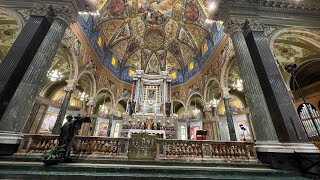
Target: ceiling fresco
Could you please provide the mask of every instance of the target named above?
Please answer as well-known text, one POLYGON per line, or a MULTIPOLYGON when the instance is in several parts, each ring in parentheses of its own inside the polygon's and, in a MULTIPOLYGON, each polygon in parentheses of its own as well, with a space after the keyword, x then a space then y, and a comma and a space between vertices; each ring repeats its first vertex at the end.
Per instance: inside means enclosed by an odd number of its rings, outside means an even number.
POLYGON ((95 4, 100 11, 100 16, 92 17, 87 17, 81 16, 78 23, 86 35, 97 54, 107 70, 114 74, 114 76, 126 82, 132 82, 131 71, 141 69, 148 73, 154 74, 158 74, 162 71, 169 71, 174 76, 173 85, 184 83, 195 75, 203 66, 215 47, 224 35, 222 31, 221 24, 217 22, 205 23, 208 13, 206 7, 205 1, 187 0, 116 0, 104 1, 100 0, 95 4))
POLYGON ((0 63, 1 63, 3 59, 16 39, 19 33, 19 27, 17 23, 14 18, 11 17, 4 13, 0 12, 0 54, 0 63))

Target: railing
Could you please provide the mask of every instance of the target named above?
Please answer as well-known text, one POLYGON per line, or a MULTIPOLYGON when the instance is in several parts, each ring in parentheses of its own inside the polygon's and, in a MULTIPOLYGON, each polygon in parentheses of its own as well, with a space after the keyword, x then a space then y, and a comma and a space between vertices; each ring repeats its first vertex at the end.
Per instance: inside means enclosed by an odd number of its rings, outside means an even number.
MULTIPOLYGON (((158 139, 155 141, 156 147, 156 160, 171 160, 194 161, 225 161, 240 162, 257 161, 257 156, 253 142, 231 142, 209 141, 198 141, 172 140, 158 139)), ((82 156, 104 158, 128 158, 129 144, 130 138, 116 138, 98 137, 76 136, 73 146, 72 152, 72 156, 82 156)), ((18 152, 16 155, 41 155, 52 147, 56 147, 58 144, 58 136, 54 135, 25 135, 18 152)))
POLYGON ((127 154, 129 145, 129 138, 113 138, 99 137, 95 137, 77 136, 75 139, 75 143, 77 144, 74 148, 73 154, 84 156, 84 155, 88 155, 104 157, 121 158, 127 158, 127 154))
POLYGON ((172 160, 201 160, 232 161, 256 161, 257 157, 254 145, 254 143, 248 142, 230 142, 208 141, 192 141, 170 140, 157 140, 157 157, 161 160, 171 159, 172 160))

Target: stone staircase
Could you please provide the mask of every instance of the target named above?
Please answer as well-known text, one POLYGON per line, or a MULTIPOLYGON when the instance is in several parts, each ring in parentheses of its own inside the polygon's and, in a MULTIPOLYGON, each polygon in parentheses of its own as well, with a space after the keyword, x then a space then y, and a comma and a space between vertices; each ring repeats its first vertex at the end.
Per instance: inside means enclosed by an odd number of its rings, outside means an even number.
POLYGON ((78 180, 87 179, 91 180, 102 179, 127 180, 135 179, 139 180, 182 179, 191 179, 195 180, 200 179, 253 179, 255 180, 260 179, 286 179, 290 180, 297 179, 308 179, 298 175, 293 172, 273 169, 267 165, 259 163, 237 163, 221 162, 217 163, 207 162, 159 161, 127 160, 85 159, 76 159, 71 163, 62 163, 58 165, 48 166, 43 165, 38 159, 25 158, 25 159, 6 158, 0 157, 0 179, 17 179, 62 180, 66 179, 71 180, 75 179, 78 180))

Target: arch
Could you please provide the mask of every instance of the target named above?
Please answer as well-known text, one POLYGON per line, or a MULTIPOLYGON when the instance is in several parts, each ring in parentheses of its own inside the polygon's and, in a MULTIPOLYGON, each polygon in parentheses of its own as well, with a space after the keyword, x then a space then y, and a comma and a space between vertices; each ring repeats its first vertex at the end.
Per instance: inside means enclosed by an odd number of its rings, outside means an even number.
POLYGON ((299 33, 303 32, 303 33, 315 36, 320 36, 316 33, 315 33, 312 31, 311 30, 297 27, 290 27, 288 28, 283 28, 276 31, 272 34, 271 33, 270 40, 270 48, 273 54, 274 54, 273 51, 273 46, 276 39, 281 35, 286 33, 293 32, 299 33))
POLYGON ((115 102, 115 98, 113 93, 110 89, 106 88, 102 88, 98 90, 95 97, 95 99, 96 101, 99 95, 102 91, 108 91, 111 95, 111 101, 113 102, 111 102, 114 108, 118 102, 115 102))
MULTIPOLYGON (((59 44, 59 48, 63 48, 67 54, 68 57, 65 58, 69 64, 70 72, 68 77, 67 80, 74 79, 74 77, 77 77, 78 71, 78 63, 76 57, 72 57, 75 56, 73 51, 71 49, 67 48, 65 47, 67 47, 66 43, 62 41, 60 45, 59 44)), ((52 82, 50 81, 43 87, 39 94, 39 95, 43 97, 47 92, 49 90, 58 82, 52 82)), ((65 81, 64 79, 61 81, 65 81)))
POLYGON ((204 104, 203 96, 199 93, 197 92, 193 92, 195 93, 192 93, 189 97, 187 101, 187 106, 186 108, 187 110, 190 106, 191 101, 193 96, 196 95, 200 96, 202 103, 203 106, 204 104))
MULTIPOLYGON (((71 56, 69 56, 68 60, 70 67, 70 72, 69 79, 77 79, 79 71, 78 66, 78 60, 76 55, 75 54, 73 49, 69 48, 68 48, 68 52, 69 52, 71 56)), ((67 42, 63 41, 61 43, 64 47, 68 47, 67 42)))
POLYGON ((0 6, 0 11, 15 19, 17 23, 19 29, 18 30, 20 33, 22 29, 25 23, 25 22, 22 16, 17 12, 13 10, 1 7, 0 6))
POLYGON ((221 90, 221 86, 218 80, 219 79, 213 78, 212 78, 208 80, 205 86, 204 93, 204 100, 203 98, 204 102, 209 102, 207 95, 208 94, 207 90, 208 92, 208 87, 212 81, 216 81, 218 85, 220 90, 221 90))
POLYGON ((91 83, 92 86, 90 90, 90 95, 91 97, 95 97, 96 95, 96 86, 97 86, 95 78, 93 74, 91 73, 93 72, 87 71, 82 71, 79 75, 77 79, 77 82, 79 82, 80 78, 83 76, 88 75, 90 77, 91 81, 92 85, 91 83))
MULTIPOLYGON (((298 82, 300 87, 302 88, 304 87, 312 84, 320 78, 320 71, 319 73, 320 65, 320 58, 314 58, 305 61, 299 64, 296 71, 295 76, 298 82), (313 80, 313 81, 309 81, 309 85, 307 80, 313 80), (314 80, 315 78, 316 78, 316 80, 314 80)), ((290 75, 290 77, 287 82, 289 86, 292 91, 297 90, 297 87, 293 79, 292 75, 290 75)))
MULTIPOLYGON (((220 82, 220 86, 221 88, 224 87, 228 87, 228 78, 229 70, 231 66, 234 61, 235 57, 235 50, 234 52, 233 48, 229 48, 228 51, 228 53, 225 58, 225 61, 221 70, 220 82)), ((232 44, 231 42, 230 44, 232 44)))

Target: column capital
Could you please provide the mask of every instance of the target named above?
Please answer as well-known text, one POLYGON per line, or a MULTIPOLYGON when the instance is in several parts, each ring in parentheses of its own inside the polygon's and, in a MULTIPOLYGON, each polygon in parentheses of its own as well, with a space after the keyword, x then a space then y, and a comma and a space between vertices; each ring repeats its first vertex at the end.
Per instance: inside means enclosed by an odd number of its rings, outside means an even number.
POLYGON ((62 2, 60 1, 62 0, 44 0, 42 1, 34 4, 32 11, 33 16, 34 15, 38 15, 45 16, 50 20, 52 20, 56 18, 61 19, 67 23, 68 24, 74 23, 78 21, 79 13, 77 12, 84 11, 85 11, 87 5, 86 5, 85 1, 81 0, 66 0, 62 2))
POLYGON ((225 20, 224 25, 225 29, 224 30, 225 33, 230 35, 236 32, 249 31, 264 31, 264 26, 256 19, 252 18, 236 17, 232 16, 230 17, 229 17, 225 20))
POLYGON ((208 103, 205 103, 203 111, 206 112, 211 112, 211 107, 210 103, 206 102, 208 103))
POLYGON ((230 90, 231 89, 227 87, 223 87, 221 88, 222 90, 222 97, 225 99, 230 99, 231 97, 229 92, 230 90))
POLYGON ((66 91, 74 91, 76 87, 77 81, 74 79, 70 79, 72 80, 66 80, 67 84, 64 89, 66 91))
POLYGON ((90 97, 88 100, 88 101, 86 105, 90 107, 92 107, 96 105, 96 102, 94 97, 90 97))

